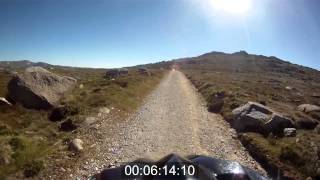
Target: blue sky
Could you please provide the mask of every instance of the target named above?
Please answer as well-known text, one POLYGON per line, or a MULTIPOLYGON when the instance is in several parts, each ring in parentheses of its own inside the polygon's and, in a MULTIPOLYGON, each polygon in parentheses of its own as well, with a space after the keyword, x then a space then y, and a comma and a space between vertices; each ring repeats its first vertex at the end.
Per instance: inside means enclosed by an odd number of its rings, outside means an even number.
MULTIPOLYGON (((41 61, 53 64, 92 67, 120 67, 198 55, 212 51, 233 52, 243 50, 253 54, 261 54, 269 56, 275 56, 294 63, 320 69, 320 1, 316 0, 251 0, 250 6, 245 13, 230 12, 217 7, 214 0, 58 0, 0 0, 0 60, 13 60, 28 59, 34 61, 41 61)), ((226 0, 231 2, 236 0, 226 0)))

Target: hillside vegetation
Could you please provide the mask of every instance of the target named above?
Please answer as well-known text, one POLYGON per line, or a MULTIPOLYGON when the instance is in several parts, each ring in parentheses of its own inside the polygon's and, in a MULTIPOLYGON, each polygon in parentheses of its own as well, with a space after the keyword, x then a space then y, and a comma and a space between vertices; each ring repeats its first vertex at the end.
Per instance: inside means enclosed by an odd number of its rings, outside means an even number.
POLYGON ((296 179, 305 178, 310 176, 316 178, 320 177, 320 135, 313 130, 320 121, 320 112, 303 113, 297 110, 297 106, 304 104, 320 105, 320 72, 313 69, 293 64, 281 60, 275 57, 270 57, 246 54, 248 53, 241 51, 236 53, 230 54, 215 52, 202 55, 198 57, 181 59, 173 61, 174 67, 182 70, 197 88, 207 101, 209 110, 213 110, 217 103, 213 97, 222 94, 222 108, 215 112, 221 113, 228 122, 232 125, 233 117, 232 110, 249 101, 257 102, 267 106, 286 116, 293 120, 297 129, 297 133, 296 137, 282 137, 271 134, 264 136, 257 133, 239 133, 239 138, 257 160, 263 163, 273 177, 277 176, 279 168, 283 177, 296 178, 296 179))
MULTIPOLYGON (((22 73, 26 67, 34 65, 43 65, 50 71, 59 75, 65 75, 77 79, 77 86, 71 92, 67 94, 61 99, 60 104, 65 106, 73 110, 64 119, 68 119, 78 127, 82 127, 83 121, 89 116, 96 116, 100 107, 106 107, 111 110, 110 117, 114 111, 124 116, 128 113, 134 111, 142 101, 143 97, 158 83, 165 71, 157 70, 150 70, 150 75, 141 74, 134 68, 130 69, 127 75, 112 79, 105 77, 106 69, 77 68, 53 66, 42 63, 34 63, 26 61, 12 63, 0 63, 0 97, 4 97, 8 94, 7 85, 10 80, 15 73, 22 73)), ((47 161, 48 155, 54 155, 57 151, 68 150, 65 143, 76 134, 77 129, 70 131, 61 130, 61 121, 49 121, 52 110, 37 110, 25 108, 18 103, 12 106, 0 106, 0 179, 13 177, 20 179, 27 177, 34 177, 49 163, 55 163, 47 161)))

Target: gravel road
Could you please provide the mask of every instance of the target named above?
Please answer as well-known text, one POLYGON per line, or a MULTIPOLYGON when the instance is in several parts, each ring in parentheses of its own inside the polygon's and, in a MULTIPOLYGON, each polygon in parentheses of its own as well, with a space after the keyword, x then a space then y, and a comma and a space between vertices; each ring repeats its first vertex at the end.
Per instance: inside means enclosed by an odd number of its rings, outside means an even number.
POLYGON ((100 142, 95 148, 96 153, 89 162, 85 162, 76 174, 79 177, 95 173, 106 167, 116 166, 124 162, 128 162, 140 158, 150 158, 156 160, 171 153, 176 153, 183 156, 185 155, 200 154, 237 161, 246 166, 264 173, 260 166, 248 153, 238 140, 235 132, 221 116, 207 111, 204 100, 183 73, 176 71, 171 71, 145 100, 144 104, 140 108, 136 113, 112 130, 114 134, 112 137, 101 138, 105 134, 109 131, 110 125, 106 122, 101 124, 99 128, 100 134, 100 142))

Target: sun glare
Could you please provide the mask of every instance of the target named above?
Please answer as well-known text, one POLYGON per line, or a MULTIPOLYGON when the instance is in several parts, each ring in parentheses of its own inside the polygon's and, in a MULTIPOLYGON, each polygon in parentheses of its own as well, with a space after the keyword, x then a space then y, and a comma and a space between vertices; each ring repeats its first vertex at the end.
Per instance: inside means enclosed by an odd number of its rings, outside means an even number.
POLYGON ((247 14, 250 9, 252 5, 252 0, 209 0, 214 8, 218 10, 224 11, 224 12, 232 14, 243 15, 247 14))

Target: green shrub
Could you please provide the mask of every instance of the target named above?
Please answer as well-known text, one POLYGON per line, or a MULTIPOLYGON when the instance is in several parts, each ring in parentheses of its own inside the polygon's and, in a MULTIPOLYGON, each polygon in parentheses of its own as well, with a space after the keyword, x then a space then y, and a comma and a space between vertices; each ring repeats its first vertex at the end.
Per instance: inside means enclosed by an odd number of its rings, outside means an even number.
POLYGON ((16 151, 25 149, 25 145, 23 141, 23 140, 18 137, 14 137, 10 139, 9 143, 13 150, 16 151))

